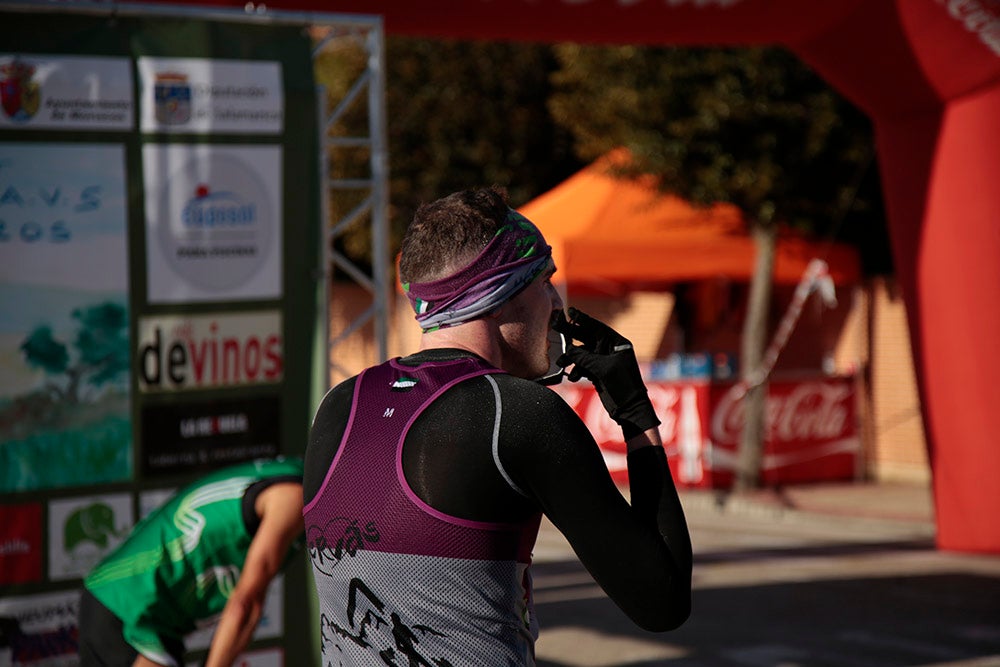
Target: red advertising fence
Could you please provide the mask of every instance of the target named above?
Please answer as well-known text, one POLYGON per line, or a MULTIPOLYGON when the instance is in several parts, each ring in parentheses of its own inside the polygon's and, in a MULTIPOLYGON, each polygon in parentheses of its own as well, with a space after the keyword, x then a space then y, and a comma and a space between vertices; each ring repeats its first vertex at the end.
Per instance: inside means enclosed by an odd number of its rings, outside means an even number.
MULTIPOLYGON (((852 376, 832 376, 789 381, 771 381, 768 386, 766 426, 761 482, 765 486, 805 482, 854 479, 857 474, 862 449, 858 423, 856 386, 852 376)), ((706 488, 727 488, 731 486, 743 422, 743 401, 731 391, 732 383, 697 380, 647 382, 651 400, 661 421, 660 432, 675 481, 681 487, 706 488)), ((553 387, 582 418, 598 442, 613 478, 620 483, 628 482, 625 447, 619 427, 607 415, 591 384, 581 381, 578 385, 565 382, 553 387)))

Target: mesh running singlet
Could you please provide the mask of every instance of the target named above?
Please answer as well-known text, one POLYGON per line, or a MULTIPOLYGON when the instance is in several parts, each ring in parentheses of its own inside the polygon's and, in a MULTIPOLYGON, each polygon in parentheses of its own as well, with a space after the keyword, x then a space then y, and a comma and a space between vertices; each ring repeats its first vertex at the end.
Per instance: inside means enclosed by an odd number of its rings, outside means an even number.
POLYGON ((424 504, 406 484, 401 463, 402 444, 414 420, 440 394, 463 380, 499 371, 478 359, 465 358, 406 367, 392 360, 363 372, 357 379, 349 425, 321 489, 304 510, 307 542, 319 597, 323 665, 348 667, 393 664, 437 666, 518 667, 534 664, 533 647, 538 629, 530 599, 529 562, 541 515, 518 524, 482 523, 448 516, 424 504))

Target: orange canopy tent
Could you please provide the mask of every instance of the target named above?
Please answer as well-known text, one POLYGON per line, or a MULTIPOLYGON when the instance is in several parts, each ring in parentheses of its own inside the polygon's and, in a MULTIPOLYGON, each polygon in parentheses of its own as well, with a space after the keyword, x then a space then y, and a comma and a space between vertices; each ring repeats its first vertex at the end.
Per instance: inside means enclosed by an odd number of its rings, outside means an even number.
MULTIPOLYGON (((653 177, 621 178, 611 171, 628 159, 627 151, 618 148, 545 193, 519 208, 520 212, 537 225, 551 245, 558 270, 554 280, 574 287, 670 283, 718 277, 748 282, 753 272, 755 249, 742 214, 737 207, 723 203, 699 208, 680 198, 658 192, 653 177)), ((797 284, 813 258, 826 260, 835 285, 848 285, 860 280, 860 264, 857 251, 848 245, 812 242, 798 235, 781 234, 777 245, 773 279, 778 284, 797 284)))

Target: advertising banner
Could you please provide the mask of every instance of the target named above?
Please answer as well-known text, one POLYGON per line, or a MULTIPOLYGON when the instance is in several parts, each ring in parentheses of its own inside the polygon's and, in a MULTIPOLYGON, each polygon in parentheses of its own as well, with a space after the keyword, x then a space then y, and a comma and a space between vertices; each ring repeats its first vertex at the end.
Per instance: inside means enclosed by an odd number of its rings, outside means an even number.
POLYGON ((138 327, 138 384, 141 392, 174 391, 276 384, 283 379, 284 359, 282 318, 279 310, 253 312, 141 317, 138 327))
MULTIPOLYGON (((283 615, 282 610, 285 604, 284 587, 284 577, 279 574, 272 581, 268 588, 267 593, 261 613, 261 618, 253 635, 254 639, 271 639, 279 637, 284 633, 283 615)), ((214 621, 185 636, 185 646, 192 650, 209 648, 218 621, 214 621)), ((247 656, 243 656, 235 664, 241 666, 246 663, 240 661, 247 656)))
POLYGON ((4 640, 0 645, 0 665, 14 667, 77 667, 79 663, 77 651, 79 592, 75 591, 60 592, 25 596, 0 597, 0 622, 4 640))
POLYGON ((149 303, 180 303, 275 299, 282 297, 282 195, 281 148, 276 146, 146 145, 143 150, 143 168, 145 187, 147 286, 149 303))
MULTIPOLYGON (((705 459, 709 446, 707 438, 709 393, 708 381, 698 380, 683 380, 674 382, 647 382, 648 395, 661 422, 659 432, 676 480, 679 485, 697 486, 707 481, 705 459)), ((626 448, 620 426, 611 419, 592 385, 584 379, 576 383, 563 382, 552 387, 583 420, 598 444, 613 479, 619 483, 628 483, 626 448)))
MULTIPOLYGON (((192 16, 102 15, 40 4, 37 11, 0 9, 4 38, 0 54, 0 394, 0 665, 77 665, 77 605, 83 578, 128 537, 136 521, 178 489, 210 471, 250 459, 303 454, 318 385, 312 357, 322 327, 317 318, 322 271, 317 107, 310 35, 304 26, 248 20, 242 12, 206 20, 192 16)), ((252 645, 238 662, 248 665, 310 664, 312 651, 304 559, 299 556, 275 583, 255 639, 266 639, 266 648, 252 645)), ((188 660, 200 665, 213 630, 206 626, 190 637, 188 660)))
POLYGON ((0 505, 0 584, 9 584, 39 582, 42 578, 42 506, 38 502, 12 505, 0 505))
POLYGON ((49 579, 57 580, 82 578, 104 557, 126 538, 134 522, 132 510, 131 497, 127 494, 104 495, 53 500, 49 503, 48 530, 49 579))
POLYGON ((0 100, 2 104, 0 115, 0 128, 8 127, 23 130, 131 130, 134 126, 134 103, 130 59, 118 57, 89 57, 36 54, 31 55, 0 53, 0 100))
MULTIPOLYGON (((769 381, 765 408, 764 458, 762 462, 761 483, 767 485, 827 480, 849 480, 855 477, 862 448, 859 429, 855 380, 849 376, 835 376, 789 381, 769 381)), ((708 462, 713 471, 713 485, 727 487, 732 484, 734 467, 743 425, 743 402, 731 392, 727 383, 717 383, 712 386, 709 424, 712 447, 708 462)))
POLYGON ((130 388, 129 287, 125 155, 123 146, 113 144, 1 143, 0 148, 0 300, 5 305, 0 311, 0 492, 61 487, 129 479, 132 471, 132 433, 130 388))
POLYGON ((281 64, 277 62, 261 62, 199 58, 174 58, 140 57, 137 61, 141 93, 141 112, 140 127, 142 132, 266 134, 281 134, 284 124, 284 100, 281 64))
MULTIPOLYGON (((770 381, 766 405, 766 426, 761 483, 767 485, 828 480, 849 480, 855 477, 861 450, 854 381, 852 377, 838 376, 789 381, 770 381)), ((675 482, 681 487, 729 488, 732 484, 743 422, 743 402, 730 391, 732 383, 691 380, 647 382, 649 395, 661 423, 659 430, 675 482)), ((620 483, 628 483, 626 451, 620 427, 609 418, 592 385, 583 381, 574 384, 564 383, 553 387, 585 422, 597 441, 613 479, 620 483)))
POLYGON ((142 429, 145 434, 141 471, 148 476, 194 469, 208 469, 250 460, 277 456, 280 451, 281 402, 278 396, 244 397, 208 401, 190 398, 183 402, 173 401, 145 406, 142 412, 142 429))

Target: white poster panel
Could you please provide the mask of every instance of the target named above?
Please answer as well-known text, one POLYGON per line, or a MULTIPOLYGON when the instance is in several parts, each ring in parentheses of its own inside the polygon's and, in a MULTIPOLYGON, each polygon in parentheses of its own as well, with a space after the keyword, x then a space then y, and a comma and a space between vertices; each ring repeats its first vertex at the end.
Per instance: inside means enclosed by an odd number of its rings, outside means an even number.
POLYGON ((140 57, 137 62, 141 90, 140 127, 143 132, 279 134, 283 131, 284 103, 281 66, 279 62, 183 58, 140 57))
POLYGON ((0 143, 0 304, 0 460, 0 491, 46 488, 121 480, 130 477, 132 440, 129 387, 131 350, 128 322, 128 287, 127 204, 124 148, 118 144, 88 144, 0 143), (15 417, 17 406, 33 406, 15 417))
POLYGON ((220 302, 238 300, 278 299, 282 294, 282 149, 278 146, 146 145, 143 149, 146 226, 148 300, 152 303, 220 302))
MULTIPOLYGON (((241 654, 234 663, 235 667, 283 667, 284 663, 284 652, 280 649, 274 648, 251 651, 241 654)), ((187 663, 187 667, 201 667, 202 663, 197 661, 187 663)))
POLYGON ((178 490, 174 488, 146 491, 139 494, 139 518, 140 520, 145 518, 154 511, 164 505, 178 490))
MULTIPOLYGON (((269 585, 260 621, 253 635, 253 639, 257 640, 281 637, 284 631, 283 622, 284 592, 284 575, 278 573, 269 585)), ((207 649, 211 642, 217 623, 217 618, 212 622, 207 624, 185 637, 185 645, 188 650, 196 650, 207 649)), ((243 664, 237 660, 238 665, 243 664)))
POLYGON ((130 60, 126 58, 90 56, 24 55, 0 53, 0 127, 16 127, 20 129, 93 130, 132 130, 134 99, 130 60))
POLYGON ((48 542, 49 564, 49 578, 55 580, 82 578, 103 558, 127 538, 134 523, 131 499, 128 494, 105 495, 54 500, 49 503, 49 538, 48 542))
POLYGON ((0 597, 0 618, 4 619, 3 637, 5 641, 0 642, 0 667, 76 667, 80 663, 77 653, 78 621, 80 592, 76 590, 19 597, 0 597))

